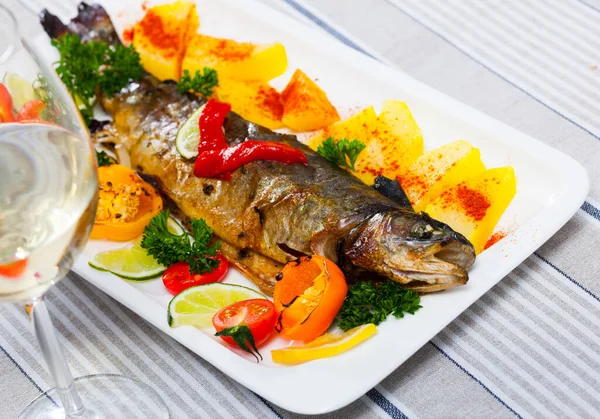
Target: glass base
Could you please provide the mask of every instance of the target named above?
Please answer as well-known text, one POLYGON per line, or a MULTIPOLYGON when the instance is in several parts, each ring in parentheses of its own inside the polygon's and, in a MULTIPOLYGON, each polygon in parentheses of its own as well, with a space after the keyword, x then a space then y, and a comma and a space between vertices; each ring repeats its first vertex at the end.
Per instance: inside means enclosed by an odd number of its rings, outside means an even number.
MULTIPOLYGON (((81 414, 71 417, 79 419, 136 418, 145 418, 168 419, 170 415, 168 409, 161 397, 152 387, 138 380, 119 375, 107 374, 100 374, 81 377, 74 380, 75 387, 83 403, 85 409, 81 414)), ((27 419, 62 419, 66 417, 57 389, 50 389, 32 401, 21 414, 18 418, 27 419)))

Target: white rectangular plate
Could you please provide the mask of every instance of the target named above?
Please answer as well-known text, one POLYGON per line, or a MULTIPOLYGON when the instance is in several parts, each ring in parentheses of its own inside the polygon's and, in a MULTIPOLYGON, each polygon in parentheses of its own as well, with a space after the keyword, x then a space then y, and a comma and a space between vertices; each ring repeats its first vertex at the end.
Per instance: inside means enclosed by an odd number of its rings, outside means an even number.
MULTIPOLYGON (((587 175, 578 163, 560 152, 339 43, 325 35, 255 1, 198 1, 202 33, 255 42, 282 42, 287 49, 290 70, 272 84, 282 88, 295 68, 300 68, 317 80, 342 114, 370 105, 379 106, 386 98, 406 101, 423 132, 426 150, 463 138, 479 148, 486 167, 513 165, 518 179, 518 193, 501 221, 501 227, 513 230, 512 234, 479 256, 470 273, 470 282, 461 288, 422 297, 422 310, 415 315, 400 319, 390 318, 381 325, 376 335, 357 347, 341 355, 296 366, 279 366, 271 362, 269 350, 288 344, 277 337, 261 350, 266 360, 258 364, 240 351, 232 351, 208 330, 203 331, 190 327, 171 329, 167 323, 166 309, 170 296, 159 280, 141 284, 129 283, 109 274, 96 271, 88 267, 88 259, 100 251, 123 246, 117 243, 91 241, 73 267, 74 271, 99 288, 248 388, 281 407, 299 413, 313 414, 329 412, 349 404, 381 381, 545 242, 573 215, 583 202, 589 187, 587 175)), ((140 16, 139 3, 129 5, 124 13, 123 1, 103 0, 120 31, 140 16)), ((253 285, 236 271, 228 273, 227 282, 253 285)))

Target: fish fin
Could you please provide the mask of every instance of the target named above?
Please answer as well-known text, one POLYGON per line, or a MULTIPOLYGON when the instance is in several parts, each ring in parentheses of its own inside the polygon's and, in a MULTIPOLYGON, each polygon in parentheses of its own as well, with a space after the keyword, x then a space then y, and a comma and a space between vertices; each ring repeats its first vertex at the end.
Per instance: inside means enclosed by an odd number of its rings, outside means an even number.
POLYGON ((65 24, 55 15, 44 9, 40 14, 40 21, 46 33, 53 39, 59 38, 67 33, 79 35, 83 41, 103 41, 110 44, 119 44, 121 42, 110 17, 104 8, 97 4, 90 5, 83 2, 78 5, 78 14, 69 23, 65 24))

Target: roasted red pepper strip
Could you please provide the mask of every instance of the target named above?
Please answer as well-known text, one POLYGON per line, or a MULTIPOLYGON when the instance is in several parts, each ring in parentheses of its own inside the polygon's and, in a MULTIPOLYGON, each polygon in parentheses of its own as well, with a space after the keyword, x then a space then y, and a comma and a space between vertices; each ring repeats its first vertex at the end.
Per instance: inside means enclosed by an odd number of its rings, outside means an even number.
POLYGON ((12 105, 12 99, 10 94, 7 88, 0 82, 0 122, 14 122, 15 118, 13 114, 12 105))
POLYGON ((228 147, 226 142, 222 127, 226 116, 231 109, 231 104, 220 102, 214 99, 211 99, 206 103, 199 119, 199 123, 200 139, 198 147, 198 153, 199 155, 206 151, 223 149, 228 147))
POLYGON ((219 150, 212 150, 199 154, 194 166, 194 174, 198 177, 211 178, 227 172, 231 172, 240 167, 255 160, 266 160, 275 161, 287 164, 298 163, 308 165, 306 157, 300 150, 288 145, 284 143, 260 141, 256 140, 248 140, 235 146, 219 150))

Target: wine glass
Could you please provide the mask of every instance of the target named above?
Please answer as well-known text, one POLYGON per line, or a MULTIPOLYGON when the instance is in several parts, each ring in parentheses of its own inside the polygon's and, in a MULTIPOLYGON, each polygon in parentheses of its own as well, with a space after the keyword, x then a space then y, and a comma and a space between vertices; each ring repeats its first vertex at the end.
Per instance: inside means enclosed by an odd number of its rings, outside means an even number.
POLYGON ((40 348, 56 387, 46 392, 30 403, 21 416, 27 418, 87 418, 120 417, 162 418, 169 417, 168 409, 159 395, 149 386, 137 380, 117 375, 102 374, 73 379, 44 301, 44 292, 66 274, 88 238, 96 210, 98 188, 96 158, 87 130, 74 103, 51 66, 43 59, 40 50, 19 37, 15 20, 10 11, 0 4, 0 158, 0 302, 21 302, 26 304, 40 348))

